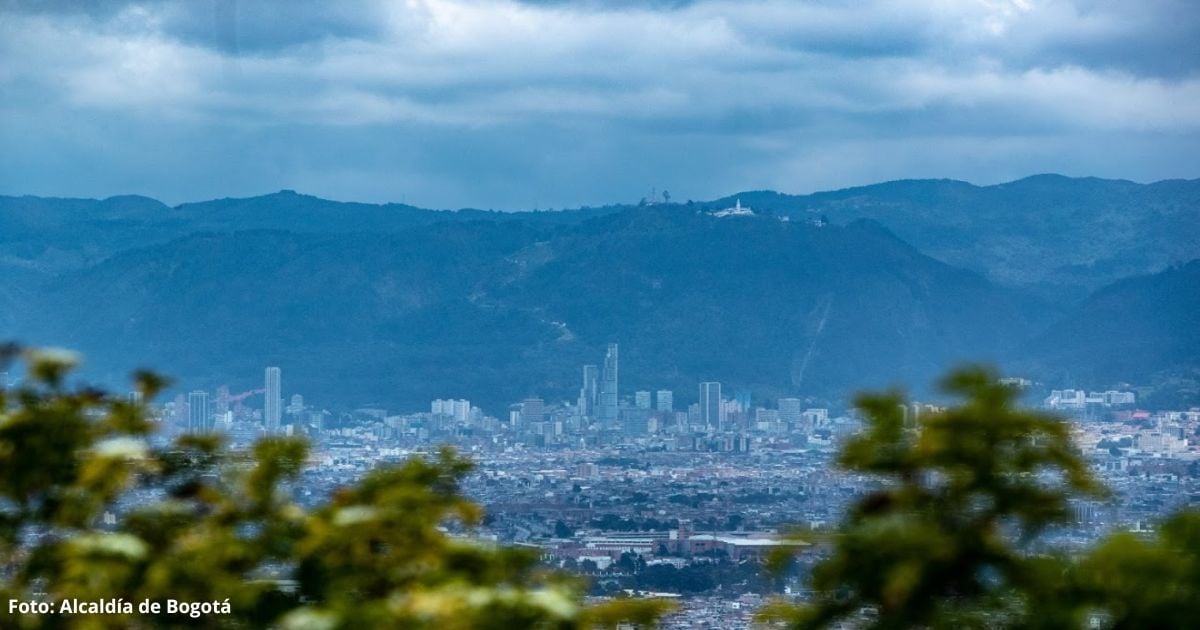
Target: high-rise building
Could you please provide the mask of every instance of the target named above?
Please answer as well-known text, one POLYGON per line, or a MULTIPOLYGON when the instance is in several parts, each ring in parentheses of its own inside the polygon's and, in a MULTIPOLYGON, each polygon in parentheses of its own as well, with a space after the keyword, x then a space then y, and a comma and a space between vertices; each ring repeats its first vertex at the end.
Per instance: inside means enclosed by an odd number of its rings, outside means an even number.
POLYGON ((828 424, 828 410, 824 408, 811 408, 805 410, 802 415, 804 425, 809 429, 820 428, 828 424))
POLYGON ((668 412, 673 411, 673 392, 670 390, 658 390, 656 393, 656 410, 663 412, 668 412))
POLYGON ((633 409, 626 409, 621 411, 621 427, 623 432, 627 435, 645 435, 649 429, 650 410, 645 408, 635 408, 633 409))
POLYGON ((651 409, 651 391, 635 391, 635 408, 640 409, 647 410, 651 409))
POLYGON ((760 407, 755 410, 755 430, 770 432, 780 432, 779 411, 760 407))
POLYGON ((471 410, 472 408, 469 401, 465 399, 453 400, 452 409, 452 415, 457 423, 466 423, 470 420, 471 410))
POLYGON ((600 384, 599 402, 597 413, 597 418, 608 427, 615 427, 618 420, 619 403, 618 374, 618 344, 610 343, 604 360, 602 378, 600 384))
POLYGON ((469 400, 463 399, 434 399, 431 404, 431 413, 435 416, 444 416, 453 418, 455 422, 466 423, 470 418, 472 408, 469 400))
POLYGON ((281 371, 279 367, 266 367, 265 372, 264 395, 264 424, 268 434, 275 434, 279 432, 283 405, 281 389, 281 371))
POLYGON ((208 392, 197 390, 189 393, 187 398, 188 420, 188 432, 195 434, 209 433, 213 430, 212 416, 208 392))
POLYGON ((597 365, 583 365, 583 380, 578 402, 579 412, 580 416, 589 418, 595 416, 597 412, 599 371, 597 365))
POLYGON ((522 402, 520 414, 522 427, 528 428, 532 426, 532 423, 541 423, 544 419, 544 401, 540 398, 527 398, 522 402))
POLYGON ((782 398, 778 400, 779 420, 790 431, 800 430, 802 427, 802 418, 803 408, 801 399, 795 398, 782 398))
POLYGON ((294 394, 290 397, 290 401, 285 410, 288 414, 299 414, 305 408, 302 394, 294 394))
POLYGON ((707 429, 724 430, 724 409, 721 396, 721 386, 719 382, 701 382, 700 387, 700 395, 699 399, 701 424, 707 429))

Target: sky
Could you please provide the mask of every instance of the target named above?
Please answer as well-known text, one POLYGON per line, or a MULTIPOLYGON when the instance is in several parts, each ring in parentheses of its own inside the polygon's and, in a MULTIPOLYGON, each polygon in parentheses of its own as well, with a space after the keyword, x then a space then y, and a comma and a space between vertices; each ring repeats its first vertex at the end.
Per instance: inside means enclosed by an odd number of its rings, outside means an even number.
POLYGON ((169 203, 262 194, 286 188, 337 200, 404 203, 439 208, 543 209, 630 202, 667 189, 675 200, 706 199, 755 188, 804 193, 903 178, 955 178, 985 185, 1045 172, 1149 181, 1200 177, 1200 7, 1192 0, 736 0, 664 1, 304 0, 0 1, 0 194, 97 197, 141 193, 169 203))

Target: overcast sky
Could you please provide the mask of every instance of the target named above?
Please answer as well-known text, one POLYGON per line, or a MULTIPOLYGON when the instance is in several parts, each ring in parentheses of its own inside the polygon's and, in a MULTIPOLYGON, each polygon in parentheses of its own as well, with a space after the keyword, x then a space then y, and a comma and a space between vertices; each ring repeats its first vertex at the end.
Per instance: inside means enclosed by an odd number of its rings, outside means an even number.
POLYGON ((1200 177, 1200 9, 1194 0, 840 0, 623 1, 341 0, 336 2, 199 0, 124 2, 100 0, 0 1, 0 193, 94 197, 140 192, 171 203, 227 196, 248 196, 288 188, 340 200, 399 201, 431 207, 540 208, 635 201, 653 189, 671 191, 673 199, 707 199, 742 190, 767 188, 799 193, 900 178, 950 177, 985 185, 1042 172, 1147 180, 1200 177))

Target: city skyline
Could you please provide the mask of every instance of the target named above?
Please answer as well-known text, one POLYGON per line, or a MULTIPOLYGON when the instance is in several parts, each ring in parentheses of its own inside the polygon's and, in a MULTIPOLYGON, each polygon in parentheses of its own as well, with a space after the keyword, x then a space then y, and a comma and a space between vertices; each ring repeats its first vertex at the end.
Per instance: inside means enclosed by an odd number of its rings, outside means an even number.
MULTIPOLYGON (((583 394, 577 400, 552 401, 535 395, 509 405, 508 416, 494 417, 465 398, 432 399, 426 413, 370 407, 332 414, 336 424, 328 425, 330 411, 305 405, 303 394, 293 391, 287 410, 282 410, 281 369, 267 366, 264 388, 232 396, 226 386, 218 387, 214 412, 208 391, 194 390, 162 408, 162 419, 183 419, 179 429, 189 433, 227 433, 240 443, 264 435, 286 434, 318 437, 328 429, 341 430, 365 421, 386 421, 386 433, 426 440, 448 439, 453 441, 477 432, 497 440, 538 447, 561 448, 573 444, 620 444, 622 440, 662 439, 674 435, 676 449, 689 442, 692 448, 747 452, 757 440, 785 440, 797 435, 806 441, 837 424, 856 421, 809 399, 783 396, 772 401, 753 398, 745 388, 726 396, 719 381, 701 381, 696 402, 681 411, 674 411, 675 394, 671 389, 637 390, 625 395, 613 384, 617 407, 615 420, 601 416, 598 409, 589 409, 583 394), (242 405, 245 396, 264 393, 261 417, 242 405), (286 426, 282 424, 282 412, 286 411, 286 426), (229 401, 237 401, 236 409, 230 408, 229 401)), ((1044 390, 1042 385, 1021 377, 1003 377, 999 382, 1022 393, 1031 389, 1048 395, 1038 399, 1040 408, 1069 413, 1087 422, 1116 413, 1129 418, 1151 419, 1153 413, 1136 408, 1138 397, 1133 391, 1066 389, 1044 390)), ((906 426, 915 426, 922 414, 940 411, 941 406, 915 400, 902 408, 906 426)), ((614 375, 618 368, 617 343, 608 343, 605 360, 614 375)), ((595 364, 582 365, 585 390, 597 372, 595 364)), ((1182 450, 1187 443, 1167 440, 1162 448, 1182 450)))

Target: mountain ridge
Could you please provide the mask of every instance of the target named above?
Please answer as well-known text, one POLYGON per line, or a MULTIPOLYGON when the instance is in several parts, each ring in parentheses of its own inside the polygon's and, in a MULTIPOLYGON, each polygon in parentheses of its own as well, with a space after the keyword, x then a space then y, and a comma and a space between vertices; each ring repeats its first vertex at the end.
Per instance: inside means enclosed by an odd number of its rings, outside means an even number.
POLYGON ((763 217, 715 217, 683 207, 658 207, 599 217, 574 226, 539 227, 517 222, 440 223, 422 228, 420 239, 404 234, 318 235, 266 230, 199 234, 118 255, 92 267, 60 276, 30 305, 18 330, 25 341, 75 346, 91 357, 92 374, 113 382, 133 365, 162 366, 188 382, 213 387, 220 375, 254 375, 265 364, 283 364, 291 382, 308 394, 348 402, 382 398, 411 407, 435 397, 464 396, 487 402, 493 409, 535 393, 554 399, 573 397, 580 364, 598 362, 606 342, 622 343, 622 370, 629 388, 671 387, 686 401, 699 380, 714 378, 770 396, 794 392, 833 394, 870 384, 887 385, 901 374, 915 386, 954 360, 1001 356, 1011 341, 1025 336, 1049 315, 1037 315, 1019 294, 927 257, 870 222, 824 228, 763 217))
MULTIPOLYGON (((801 195, 767 191, 745 191, 714 200, 675 205, 714 209, 732 206, 739 199, 753 210, 804 221, 823 216, 841 224, 861 218, 874 219, 922 251, 952 265, 974 269, 1003 284, 1026 287, 1066 305, 1121 277, 1154 272, 1200 255, 1200 179, 1172 179, 1143 184, 1125 180, 1040 174, 984 187, 953 179, 905 179, 801 195)), ((434 210, 409 205, 334 201, 286 190, 250 197, 232 197, 167 206, 150 198, 130 194, 102 199, 0 197, 0 249, 0 260, 17 255, 52 272, 93 263, 129 247, 163 242, 196 231, 231 231, 262 228, 320 232, 397 231, 437 222, 481 220, 534 222, 549 225, 571 224, 641 206, 629 203, 564 210, 506 212, 480 209, 434 210), (38 254, 49 247, 36 237, 47 230, 56 248, 43 258, 38 254)))
MULTIPOLYGON (((1200 205, 1200 180, 1167 180, 1152 185, 1110 180, 1040 176, 984 188, 950 180, 913 180, 799 197, 774 193, 702 203, 632 205, 522 213, 426 210, 400 204, 346 204, 288 191, 263 196, 167 206, 147 197, 119 196, 97 201, 2 197, 0 206, 0 338, 79 347, 90 355, 94 371, 115 382, 134 361, 203 384, 216 374, 249 375, 268 362, 286 363, 297 384, 322 393, 321 365, 336 368, 346 399, 391 399, 411 405, 423 397, 480 396, 494 406, 532 394, 571 398, 579 364, 598 362, 607 341, 621 342, 624 365, 636 386, 676 388, 684 401, 697 379, 718 379, 769 396, 804 393, 839 396, 863 386, 921 385, 955 361, 992 358, 1071 387, 1152 378, 1151 362, 1131 365, 1125 375, 1092 371, 1087 382, 1069 383, 1071 360, 1104 361, 1084 354, 1037 354, 1028 344, 1064 318, 1086 318, 1091 285, 1108 277, 1144 276, 1174 254, 1188 261, 1200 205), (1007 257, 1058 273, 1040 283, 999 282, 993 267, 1007 257), (964 204, 959 197, 985 191, 1029 201, 1022 206, 964 204), (900 232, 935 224, 939 231, 916 244, 900 232), (1094 258, 1097 238, 1107 259, 1055 269, 1053 262, 1094 258), (739 199, 753 216, 715 216, 739 199), (946 261, 964 253, 974 257, 964 263, 946 261)), ((1119 317, 1132 332, 1154 320, 1125 312, 1119 317)), ((1195 331, 1173 330, 1176 343, 1192 343, 1195 331)))

